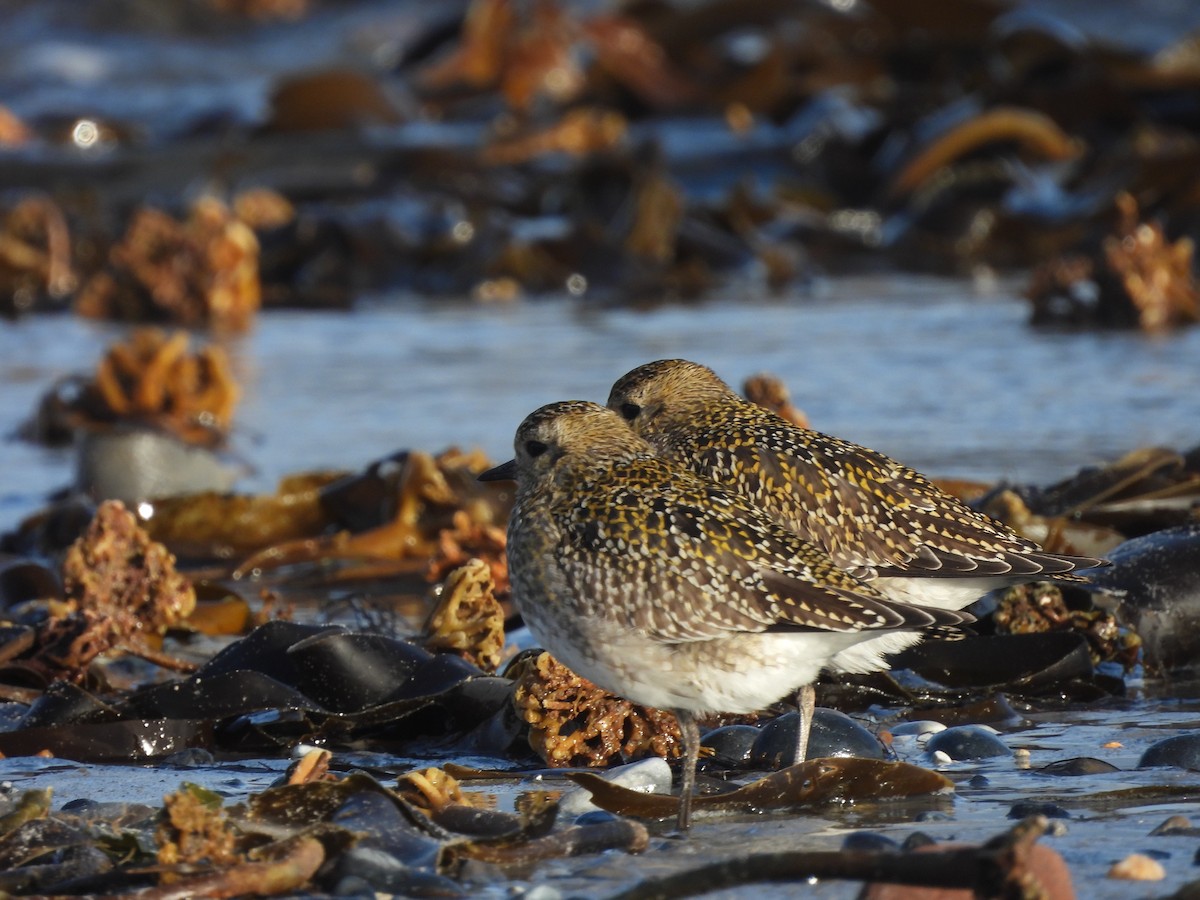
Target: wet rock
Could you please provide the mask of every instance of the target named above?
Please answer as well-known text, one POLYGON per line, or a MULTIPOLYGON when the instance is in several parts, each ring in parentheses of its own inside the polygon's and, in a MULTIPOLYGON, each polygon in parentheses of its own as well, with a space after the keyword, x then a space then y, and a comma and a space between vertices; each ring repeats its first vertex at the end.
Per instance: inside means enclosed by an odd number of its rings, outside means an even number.
POLYGON ((1106 761, 1089 757, 1078 757, 1076 758, 1054 761, 1037 770, 1041 774, 1060 776, 1079 776, 1103 774, 1119 771, 1121 769, 1106 761))
POLYGON ((1013 805, 1008 812, 1008 819, 1026 819, 1032 816, 1043 816, 1051 819, 1070 818, 1069 812, 1059 805, 1051 802, 1029 801, 1022 801, 1013 805))
POLYGON ((1014 755, 1013 751, 992 731, 980 725, 963 725, 949 728, 932 736, 926 744, 925 750, 929 753, 944 753, 952 760, 980 759, 1014 755))
POLYGON ((932 720, 915 720, 906 722, 901 722, 889 727, 889 731, 895 736, 904 736, 915 735, 918 739, 927 738, 946 729, 946 725, 940 722, 932 720))
POLYGON ((752 725, 727 725, 715 729, 702 736, 702 746, 712 751, 713 755, 702 761, 726 768, 742 768, 750 765, 753 748, 762 730, 752 725))
MULTIPOLYGON (((841 712, 825 708, 817 708, 814 713, 807 754, 809 759, 829 757, 852 757, 872 759, 885 759, 888 755, 887 750, 877 737, 853 719, 841 712)), ((778 717, 763 727, 751 750, 750 760, 752 767, 766 769, 779 769, 794 763, 797 736, 800 720, 799 712, 791 712, 778 717)))
POLYGON ((861 831, 856 831, 845 836, 842 843, 841 849, 845 851, 886 852, 896 852, 901 850, 901 844, 894 839, 885 835, 873 832, 861 831))
POLYGON ((82 434, 77 448, 75 485, 97 501, 116 499, 132 505, 142 500, 231 490, 241 469, 207 448, 188 444, 171 434, 153 428, 125 425, 101 432, 88 431, 82 434))
POLYGON ((1142 881, 1156 881, 1164 879, 1166 875, 1164 867, 1157 861, 1144 854, 1134 853, 1114 864, 1107 873, 1107 877, 1111 879, 1142 881))
POLYGON ((197 748, 184 749, 171 754, 162 760, 162 765, 167 767, 186 768, 214 766, 215 758, 212 752, 204 748, 197 748))
POLYGON ((1127 541, 1109 552, 1112 568, 1099 571, 1093 579, 1095 585, 1117 598, 1117 618, 1136 631, 1142 642, 1145 663, 1150 669, 1167 672, 1194 668, 1200 658, 1200 524, 1190 524, 1165 529, 1127 541))
POLYGON ((1200 770, 1200 731, 1166 738, 1151 745, 1143 754, 1139 760, 1137 767, 1142 768, 1166 766, 1192 770, 1200 770))
POLYGON ((1173 815, 1149 832, 1151 836, 1173 835, 1193 837, 1200 836, 1200 829, 1193 826, 1187 817, 1180 815, 1173 815))
MULTIPOLYGON (((617 767, 605 773, 604 779, 615 786, 646 793, 669 793, 672 785, 672 772, 666 761, 658 757, 652 757, 627 765, 617 767)), ((559 804, 560 816, 576 816, 599 809, 591 800, 590 791, 577 787, 564 795, 559 804)))

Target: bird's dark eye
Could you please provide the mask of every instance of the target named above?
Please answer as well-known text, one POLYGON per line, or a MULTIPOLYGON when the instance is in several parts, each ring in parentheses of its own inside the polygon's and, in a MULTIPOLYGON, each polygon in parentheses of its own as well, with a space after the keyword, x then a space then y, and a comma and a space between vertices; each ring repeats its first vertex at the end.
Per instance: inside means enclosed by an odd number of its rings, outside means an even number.
POLYGON ((620 408, 620 414, 626 419, 630 421, 635 420, 642 411, 642 407, 636 404, 630 403, 623 403, 620 408))
POLYGON ((545 453, 548 448, 547 444, 534 440, 528 440, 525 445, 525 450, 530 457, 537 457, 545 453))

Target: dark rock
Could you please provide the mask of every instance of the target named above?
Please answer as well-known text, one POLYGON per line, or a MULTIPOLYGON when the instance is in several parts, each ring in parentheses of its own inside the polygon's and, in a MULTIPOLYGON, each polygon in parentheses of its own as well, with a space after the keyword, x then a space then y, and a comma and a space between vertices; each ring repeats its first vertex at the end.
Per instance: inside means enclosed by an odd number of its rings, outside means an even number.
POLYGON ((1096 572, 1092 579, 1094 586, 1119 598, 1118 619, 1135 630, 1142 640, 1145 663, 1151 669, 1169 671, 1195 668, 1200 657, 1200 524, 1188 524, 1162 530, 1124 542, 1107 554, 1113 566, 1096 572))
POLYGON ((1110 773, 1121 770, 1107 761, 1089 757, 1078 757, 1051 762, 1036 771, 1042 774, 1060 776, 1079 776, 1110 773))
POLYGON ((889 852, 895 852, 901 849, 900 843, 888 836, 874 832, 862 831, 856 831, 845 836, 841 848, 844 851, 889 852))
POLYGON ((978 725, 963 725, 949 728, 932 736, 926 744, 926 749, 928 753, 942 752, 954 760, 980 759, 1012 755, 1012 750, 998 737, 988 729, 978 725))
POLYGON ((1149 833, 1152 836, 1162 836, 1166 835, 1196 837, 1200 835, 1200 828, 1193 827, 1189 819, 1181 815, 1175 815, 1168 818, 1149 833))
POLYGON ((1157 742, 1149 747, 1143 754, 1138 763, 1138 768, 1166 766, 1200 771, 1200 732, 1177 735, 1157 742))
POLYGON ((1031 801, 1020 801, 1011 807, 1008 814, 1009 819, 1023 819, 1033 816, 1044 816, 1048 818, 1070 818, 1070 813, 1057 804, 1051 802, 1031 801))
POLYGON ((761 733, 761 729, 751 725, 728 725, 713 730, 705 735, 702 740, 702 745, 714 752, 713 756, 706 758, 705 762, 726 768, 743 768, 749 765, 753 748, 761 733))
MULTIPOLYGON (((878 759, 887 759, 887 750, 877 737, 850 717, 835 710, 816 708, 807 753, 809 759, 828 757, 854 757, 878 759)), ((793 764, 795 757, 795 747, 800 720, 800 713, 792 712, 778 717, 763 727, 751 750, 750 761, 752 768, 777 769, 793 764)))

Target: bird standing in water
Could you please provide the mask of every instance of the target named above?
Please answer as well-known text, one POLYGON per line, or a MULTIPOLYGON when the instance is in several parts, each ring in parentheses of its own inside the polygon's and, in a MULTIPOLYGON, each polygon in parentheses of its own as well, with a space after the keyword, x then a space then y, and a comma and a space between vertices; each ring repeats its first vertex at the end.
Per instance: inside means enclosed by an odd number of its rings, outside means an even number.
MULTIPOLYGON (((614 384, 607 403, 665 459, 736 492, 776 522, 823 549, 835 565, 894 601, 959 610, 993 589, 1036 580, 1082 581, 1075 571, 1107 565, 1105 559, 1052 555, 992 518, 969 507, 916 472, 881 453, 798 425, 740 397, 707 366, 675 358, 648 363, 629 372, 614 384)), ((882 657, 918 642, 920 631, 888 633, 835 654, 831 670, 860 673, 888 668, 882 657)), ((803 758, 815 694, 807 683, 798 699, 803 718, 797 762, 803 758)))
POLYGON ((960 624, 970 616, 893 601, 834 565, 827 553, 774 522, 736 494, 660 459, 615 413, 591 402, 571 401, 545 405, 522 421, 515 436, 515 459, 480 475, 483 480, 516 479, 516 500, 509 523, 507 553, 514 600, 532 634, 568 667, 604 688, 639 703, 673 711, 679 719, 685 749, 678 828, 688 829, 699 742, 697 716, 709 712, 747 713, 759 710, 812 681, 833 656, 886 631, 960 624))

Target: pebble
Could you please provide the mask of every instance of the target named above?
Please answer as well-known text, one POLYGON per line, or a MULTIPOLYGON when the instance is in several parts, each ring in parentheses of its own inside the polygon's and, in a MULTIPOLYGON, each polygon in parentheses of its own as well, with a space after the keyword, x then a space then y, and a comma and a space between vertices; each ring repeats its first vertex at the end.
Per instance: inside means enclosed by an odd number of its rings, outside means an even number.
POLYGON ((746 768, 750 762, 752 749, 762 730, 752 725, 728 725, 713 730, 702 738, 701 745, 713 751, 713 755, 701 761, 728 768, 746 768))
POLYGON ((76 476, 77 486, 97 500, 118 499, 130 505, 151 497, 157 498, 210 491, 230 491, 240 471, 209 449, 187 444, 171 435, 152 429, 133 426, 122 426, 102 433, 85 432, 78 445, 76 476))
POLYGON ((1008 814, 1009 819, 1023 819, 1033 816, 1042 816, 1052 819, 1070 818, 1070 813, 1062 807, 1052 802, 1040 801, 1020 801, 1012 805, 1008 814))
POLYGON ((1163 866, 1157 861, 1143 854, 1135 853, 1112 865, 1107 874, 1107 878, 1140 881, 1155 881, 1164 879, 1166 874, 1163 866))
POLYGON ((182 768, 204 766, 211 766, 215 764, 215 757, 210 751, 201 747, 194 747, 179 750, 167 756, 161 761, 161 765, 182 768))
POLYGON ((1053 761, 1037 770, 1039 774, 1058 776, 1080 776, 1111 773, 1121 769, 1106 761, 1090 757, 1078 757, 1069 759, 1053 761))
POLYGON ((891 852, 895 852, 901 849, 901 845, 892 838, 876 832, 862 831, 855 831, 845 836, 841 848, 844 851, 891 852))
POLYGON ((1189 819, 1181 815, 1173 815, 1154 828, 1149 834, 1153 836, 1169 835, 1190 836, 1200 836, 1200 829, 1193 827, 1189 819))
POLYGON ((918 720, 899 723, 889 729, 894 736, 915 735, 919 738, 946 730, 946 726, 940 722, 932 720, 918 720))
POLYGON ((1138 768, 1167 766, 1200 771, 1200 733, 1193 732, 1174 736, 1156 742, 1145 751, 1138 763, 1138 768))
POLYGON ((932 754, 942 753, 950 760, 971 760, 1013 755, 1013 751, 999 738, 993 730, 979 725, 963 725, 946 729, 931 736, 925 748, 932 754))
MULTIPOLYGON (((888 756, 887 750, 877 737, 852 718, 838 711, 825 708, 817 708, 814 713, 807 754, 809 760, 825 757, 850 757, 884 759, 888 756)), ((750 759, 753 768, 778 769, 793 764, 795 756, 795 747, 800 719, 799 713, 792 712, 778 717, 763 727, 751 750, 750 759)))
MULTIPOLYGON (((650 757, 640 761, 611 769, 603 777, 612 784, 646 793, 670 793, 672 777, 671 769, 664 759, 657 757, 650 757)), ((559 806, 559 815, 566 817, 576 817, 587 813, 601 810, 590 801, 590 792, 577 787, 564 794, 559 806)))

